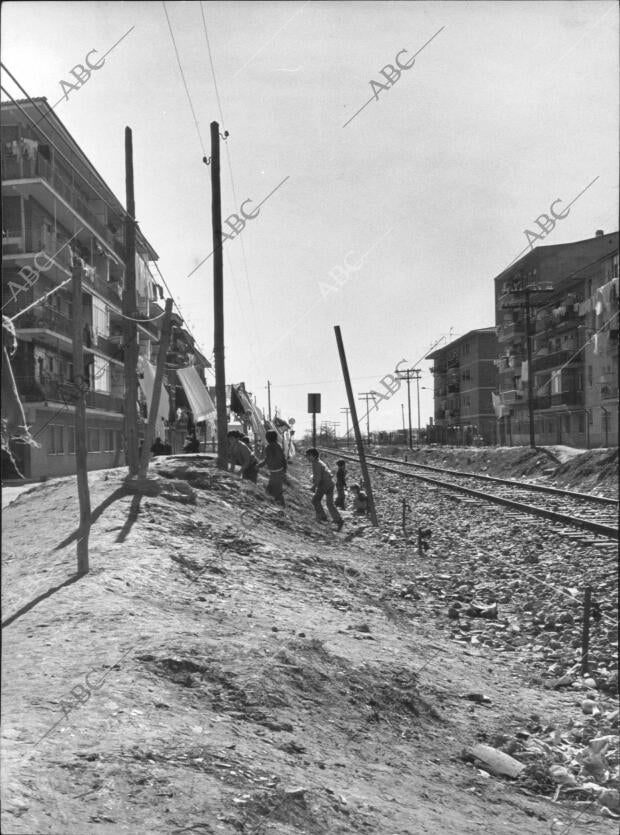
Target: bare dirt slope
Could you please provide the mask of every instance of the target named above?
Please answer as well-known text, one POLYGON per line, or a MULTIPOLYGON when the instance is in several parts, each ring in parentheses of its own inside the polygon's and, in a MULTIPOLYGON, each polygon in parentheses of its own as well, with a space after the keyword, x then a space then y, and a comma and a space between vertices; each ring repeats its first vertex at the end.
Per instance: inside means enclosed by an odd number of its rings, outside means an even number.
MULTIPOLYGON (((349 516, 341 534, 311 520, 306 464, 294 464, 284 513, 267 500, 264 490, 217 471, 204 459, 158 463, 160 471, 191 481, 198 497, 195 504, 182 504, 184 491, 144 498, 124 494, 121 470, 90 474, 95 522, 91 531, 90 574, 74 582, 77 499, 73 483, 45 484, 18 498, 3 516, 3 715, 2 748, 3 832, 70 835, 132 833, 430 833, 562 833, 601 833, 615 833, 617 825, 590 802, 550 801, 554 785, 493 777, 461 758, 464 747, 482 741, 493 744, 520 729, 552 731, 581 716, 577 692, 545 688, 521 655, 498 649, 482 629, 476 641, 464 642, 446 619, 443 586, 473 574, 449 560, 471 552, 466 530, 442 540, 442 525, 454 534, 462 511, 428 501, 424 519, 435 527, 434 548, 423 558, 385 527, 379 532, 349 516), (484 692, 485 702, 467 698, 484 692)), ((612 699, 596 692, 601 716, 608 716, 612 699)), ((396 489, 384 480, 377 494, 396 500, 396 489)))
POLYGON ((407 456, 408 460, 439 467, 476 472, 503 478, 523 479, 568 489, 618 498, 618 448, 575 451, 569 455, 565 454, 566 448, 542 447, 534 450, 527 447, 514 447, 494 448, 424 447, 412 450, 402 447, 387 447, 377 446, 371 451, 379 455, 407 456))

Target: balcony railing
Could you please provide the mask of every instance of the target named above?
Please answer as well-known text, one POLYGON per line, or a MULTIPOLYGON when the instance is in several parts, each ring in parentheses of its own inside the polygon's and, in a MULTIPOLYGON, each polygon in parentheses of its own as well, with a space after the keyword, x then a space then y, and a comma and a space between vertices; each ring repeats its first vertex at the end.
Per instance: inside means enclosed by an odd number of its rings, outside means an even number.
MULTIPOLYGON (((54 378, 54 375, 44 374, 44 378, 38 380, 33 377, 17 376, 15 380, 22 402, 32 402, 51 401, 71 405, 75 403, 77 398, 77 391, 74 384, 70 381, 62 378, 54 378)), ((124 407, 124 399, 102 392, 90 390, 85 393, 85 403, 88 408, 94 408, 117 413, 123 413, 124 407)))
POLYGON ((121 259, 125 260, 125 249, 123 244, 119 242, 101 220, 90 210, 80 194, 57 170, 49 161, 38 153, 35 159, 31 159, 24 157, 21 161, 16 158, 3 158, 2 165, 2 179, 31 179, 39 177, 47 181, 64 199, 113 249, 121 259))
POLYGON ((535 371, 540 371, 559 366, 563 366, 570 362, 577 364, 583 363, 583 356, 579 355, 575 356, 575 352, 576 348, 570 350, 552 351, 546 355, 533 357, 533 367, 535 371))
POLYGON ((500 393, 501 399, 504 404, 509 404, 518 402, 523 400, 523 392, 518 390, 507 390, 500 393))
POLYGON ((20 316, 16 321, 18 329, 45 329, 72 338, 73 334, 73 326, 71 321, 66 317, 56 311, 42 305, 36 307, 20 316))
POLYGON ((521 322, 514 322, 502 324, 498 327, 498 341, 503 342, 512 340, 517 336, 522 336, 525 332, 525 325, 521 322))
POLYGON ((584 395, 582 391, 570 390, 551 395, 551 406, 570 405, 583 405, 584 399, 584 395))

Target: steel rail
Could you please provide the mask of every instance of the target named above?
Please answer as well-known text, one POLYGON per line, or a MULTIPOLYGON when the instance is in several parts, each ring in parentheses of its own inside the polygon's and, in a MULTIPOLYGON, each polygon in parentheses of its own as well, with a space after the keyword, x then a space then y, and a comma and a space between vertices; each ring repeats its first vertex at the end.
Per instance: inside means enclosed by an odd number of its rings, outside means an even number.
MULTIPOLYGON (((419 480, 439 486, 446 489, 467 494, 489 502, 499 504, 532 515, 538 516, 585 530, 613 539, 618 540, 618 528, 581 518, 515 501, 471 488, 422 475, 395 469, 375 462, 369 456, 368 461, 371 466, 402 477, 419 480)), ((323 448, 321 451, 328 454, 335 455, 352 460, 357 460, 355 456, 336 450, 323 448)))
MULTIPOLYGON (((590 501, 596 503, 610 505, 618 505, 617 499, 573 491, 565 490, 561 488, 544 485, 533 484, 512 479, 506 479, 473 472, 449 469, 410 461, 402 461, 391 457, 374 455, 376 456, 367 455, 367 458, 408 467, 414 467, 464 477, 470 477, 508 485, 523 489, 553 494, 566 497, 590 501)), ((340 450, 343 454, 345 451, 340 450)))

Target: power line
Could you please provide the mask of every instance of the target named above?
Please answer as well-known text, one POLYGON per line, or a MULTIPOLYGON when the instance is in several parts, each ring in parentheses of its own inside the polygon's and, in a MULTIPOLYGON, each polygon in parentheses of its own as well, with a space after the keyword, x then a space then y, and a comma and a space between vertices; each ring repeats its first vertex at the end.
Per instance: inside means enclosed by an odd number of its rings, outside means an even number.
POLYGON ((194 108, 189 90, 182 67, 179 54, 173 32, 170 20, 167 12, 165 0, 162 0, 163 7, 175 53, 177 62, 179 68, 194 122, 203 154, 203 158, 207 156, 201 134, 199 125, 194 108))
MULTIPOLYGON (((203 27, 209 58, 220 118, 222 125, 226 124, 224 116, 216 78, 214 63, 210 46, 203 4, 201 0, 200 5, 203 27)), ((255 307, 249 277, 244 242, 241 238, 241 249, 244 268, 244 275, 248 293, 248 297, 252 311, 255 307)), ((232 166, 232 161, 231 154, 228 143, 225 143, 227 163, 229 171, 234 202, 235 206, 240 205, 237 198, 232 166)), ((252 318, 252 320, 257 338, 257 342, 260 346, 259 332, 252 318)), ((233 273, 233 283, 236 290, 236 284, 233 273)), ((230 268, 230 256, 228 260, 230 268)))
MULTIPOLYGON (((90 186, 95 193, 110 210, 116 215, 120 215, 122 219, 126 219, 128 215, 125 209, 119 203, 119 207, 113 207, 100 193, 85 175, 77 169, 73 163, 48 136, 44 131, 21 106, 5 88, 0 85, 0 89, 5 93, 24 115, 66 162, 79 177, 87 180, 90 186)), ((15 83, 36 111, 49 120, 48 114, 43 113, 22 85, 17 80, 4 64, 0 62, 0 65, 15 83)))

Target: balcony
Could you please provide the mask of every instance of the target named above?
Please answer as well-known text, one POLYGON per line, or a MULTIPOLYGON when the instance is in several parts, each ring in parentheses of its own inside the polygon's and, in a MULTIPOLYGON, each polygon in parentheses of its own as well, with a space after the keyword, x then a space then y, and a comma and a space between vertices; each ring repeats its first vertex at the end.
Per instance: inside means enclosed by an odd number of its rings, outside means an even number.
POLYGON ((440 374, 442 375, 447 373, 447 364, 443 363, 435 364, 431 369, 431 373, 436 374, 440 374))
POLYGON ((500 393, 500 397, 503 404, 508 405, 514 403, 521 402, 524 398, 522 391, 511 389, 513 390, 507 390, 500 393))
MULTIPOLYGON (((36 380, 32 377, 15 377, 16 383, 22 402, 26 403, 41 402, 56 402, 71 405, 75 404, 77 397, 76 388, 72 382, 61 378, 57 378, 53 375, 45 374, 42 380, 36 380)), ((124 413, 124 402, 123 398, 112 396, 106 393, 89 390, 84 397, 87 408, 97 409, 117 413, 124 413)))
POLYGON ((617 400, 619 392, 618 385, 613 385, 605 384, 601 386, 601 399, 605 400, 610 399, 617 400))
POLYGON ((575 356, 576 347, 570 350, 550 351, 545 355, 537 356, 533 358, 533 370, 537 372, 565 365, 570 362, 576 364, 583 363, 583 356, 579 355, 575 356))
MULTIPOLYGON (((118 241, 100 218, 89 209, 82 196, 58 171, 49 161, 38 153, 35 159, 11 157, 2 158, 2 181, 13 181, 42 179, 51 187, 80 218, 84 220, 95 234, 124 262, 125 256, 124 244, 118 241)), ((34 196, 52 213, 56 210, 56 216, 68 229, 73 227, 74 217, 62 209, 57 202, 46 197, 45 190, 36 189, 29 183, 28 194, 34 196)))
POLYGON ((584 395, 582 391, 570 390, 551 395, 551 406, 576 405, 582 406, 584 402, 584 395))
POLYGON ((447 386, 447 390, 450 394, 454 393, 458 393, 460 391, 460 387, 458 383, 454 382, 456 383, 451 383, 447 386))
POLYGON ((501 343, 509 341, 513 341, 518 337, 525 335, 525 326, 523 322, 509 322, 498 326, 498 342, 501 343))
POLYGON ((116 308, 114 312, 118 312, 122 305, 121 292, 122 294, 122 284, 118 281, 114 281, 108 282, 103 279, 96 273, 92 281, 85 281, 85 289, 88 289, 89 285, 106 301, 116 308))
POLYGON ((548 409, 551 405, 551 396, 548 394, 544 395, 540 395, 535 398, 534 405, 535 409, 540 410, 544 409, 548 409))
POLYGON ((57 334, 61 334, 71 341, 73 333, 72 329, 73 327, 71 320, 51 308, 42 305, 38 305, 31 310, 25 313, 16 320, 18 330, 45 330, 57 334))

